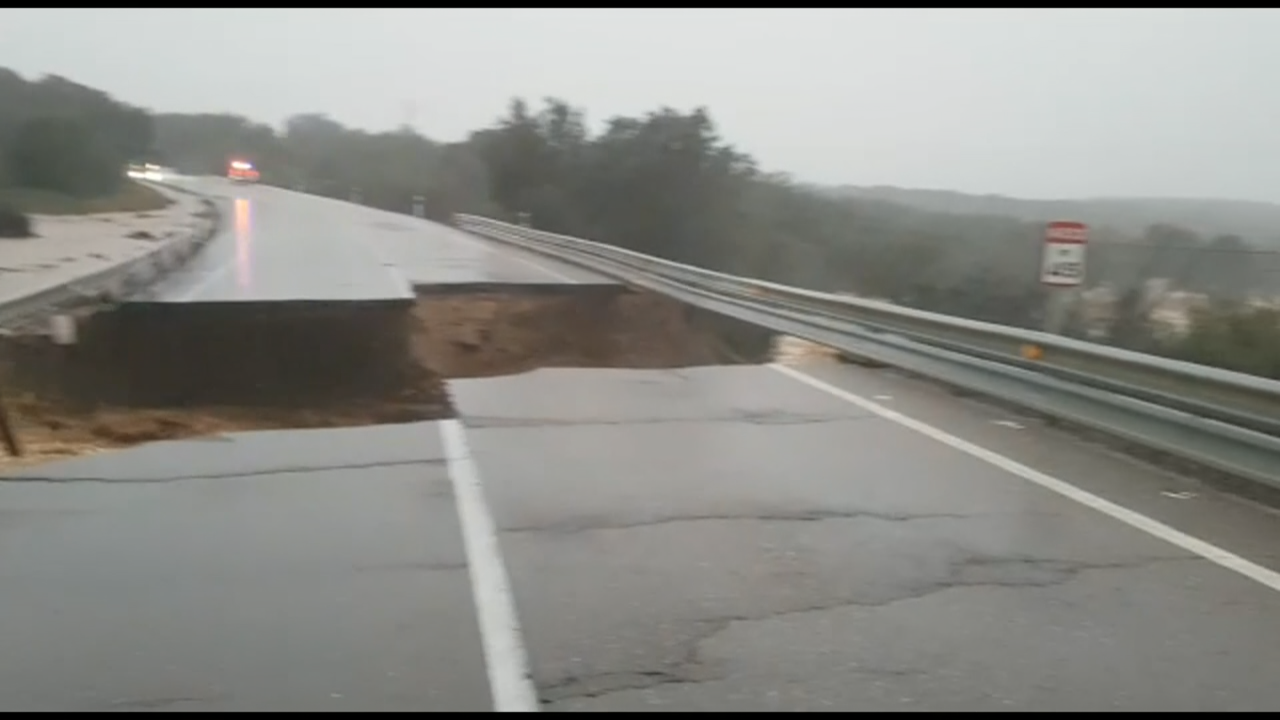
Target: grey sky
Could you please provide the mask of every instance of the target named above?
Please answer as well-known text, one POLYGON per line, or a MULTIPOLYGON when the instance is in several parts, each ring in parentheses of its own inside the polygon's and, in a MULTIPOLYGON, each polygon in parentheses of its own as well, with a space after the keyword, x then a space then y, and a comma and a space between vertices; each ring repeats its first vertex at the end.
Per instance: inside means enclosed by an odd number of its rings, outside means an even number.
POLYGON ((382 130, 403 122, 407 103, 416 103, 416 128, 433 139, 458 139, 500 114, 510 96, 560 96, 586 109, 593 122, 666 104, 681 108, 708 105, 726 137, 772 168, 812 182, 934 187, 1032 197, 1111 195, 1211 196, 1280 201, 1280 11, 1268 10, 495 10, 238 10, 0 10, 0 63, 29 76, 55 72, 158 111, 231 111, 276 124, 295 112, 322 111, 349 125, 382 130))

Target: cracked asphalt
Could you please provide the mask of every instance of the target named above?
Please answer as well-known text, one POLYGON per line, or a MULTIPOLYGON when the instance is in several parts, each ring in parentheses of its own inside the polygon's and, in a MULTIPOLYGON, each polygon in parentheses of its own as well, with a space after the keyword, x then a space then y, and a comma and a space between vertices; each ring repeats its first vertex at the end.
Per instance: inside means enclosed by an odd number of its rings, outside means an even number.
POLYGON ((9 711, 481 711, 491 706, 452 489, 433 422, 378 427, 245 433, 220 439, 165 442, 21 470, 18 482, 0 482, 0 710, 9 711))
MULTIPOLYGON (((767 368, 740 366, 672 371, 558 370, 450 384, 494 512, 542 708, 551 711, 1051 711, 1260 710, 1280 707, 1274 676, 1280 669, 1280 598, 1273 591, 1188 552, 767 368)), ((1114 484, 1131 508, 1166 518, 1198 505, 1249 538, 1253 548, 1278 547, 1273 514, 1201 489, 1179 509, 1161 492, 1182 481, 1019 417, 1016 431, 1008 427, 1009 414, 885 372, 831 364, 812 368, 826 380, 1103 495, 1114 484)), ((1202 520, 1188 528, 1242 547, 1202 520)))
MULTIPOLYGON (((546 711, 1242 711, 1280 708, 1280 595, 1260 583, 764 366, 679 370, 554 370, 450 383, 495 524, 539 700, 546 711)), ((446 454, 436 422, 366 428, 237 434, 210 441, 172 442, 21 470, 0 483, 0 710, 489 710, 493 705, 476 609, 484 600, 472 584, 446 454)), ((826 364, 806 372, 1271 568, 1280 535, 1274 513, 1156 470, 1037 423, 885 371, 826 364)))

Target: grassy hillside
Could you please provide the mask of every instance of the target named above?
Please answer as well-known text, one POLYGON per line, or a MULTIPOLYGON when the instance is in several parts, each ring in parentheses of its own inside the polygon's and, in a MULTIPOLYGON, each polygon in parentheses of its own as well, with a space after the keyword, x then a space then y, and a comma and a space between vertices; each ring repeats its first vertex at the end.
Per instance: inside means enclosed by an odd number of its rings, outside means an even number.
POLYGON ((1097 226, 1109 226, 1130 234, 1140 234, 1147 226, 1158 223, 1173 224, 1196 232, 1206 237, 1227 234, 1238 235, 1261 246, 1280 248, 1280 204, 1231 200, 1160 198, 1105 198, 1074 200, 1029 200, 996 195, 975 195, 943 190, 910 189, 884 186, 865 187, 842 186, 822 190, 826 195, 877 199, 930 211, 969 215, 1010 216, 1029 221, 1078 220, 1097 226))

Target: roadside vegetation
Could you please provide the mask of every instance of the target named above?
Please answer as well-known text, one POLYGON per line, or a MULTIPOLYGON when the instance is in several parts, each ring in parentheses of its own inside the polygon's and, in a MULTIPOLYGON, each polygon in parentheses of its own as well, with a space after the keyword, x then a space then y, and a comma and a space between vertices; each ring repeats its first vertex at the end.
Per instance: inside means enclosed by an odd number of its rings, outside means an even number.
POLYGON ((48 215, 69 215, 126 212, 148 212, 161 209, 171 204, 172 200, 153 188, 126 178, 115 192, 108 195, 82 198, 67 195, 52 191, 26 188, 7 188, 0 190, 0 206, 8 206, 27 214, 48 215))
POLYGON ((8 204, 0 198, 0 238, 27 238, 32 236, 30 217, 23 212, 8 204))
POLYGON ((126 178, 123 170, 129 161, 147 154, 154 143, 154 120, 148 112, 116 101, 106 94, 59 77, 49 77, 30 83, 14 73, 0 68, 0 234, 19 237, 29 234, 29 222, 24 230, 22 216, 32 214, 74 214, 128 211, 149 211, 165 207, 170 202, 163 194, 126 178))
POLYGON ((42 97, 40 87, 59 88, 48 96, 106 114, 93 139, 54 146, 80 148, 72 164, 101 169, 103 181, 72 187, 69 171, 58 170, 64 194, 105 193, 105 152, 118 162, 141 156, 191 174, 222 174, 231 156, 255 162, 263 182, 407 213, 420 195, 430 218, 445 221, 458 211, 512 220, 525 212, 538 228, 585 237, 688 263, 800 286, 886 299, 904 305, 1014 326, 1041 327, 1044 295, 1037 276, 1044 220, 1077 219, 1092 224, 1088 284, 1067 332, 1100 342, 1280 378, 1280 207, 1191 201, 1106 200, 1058 204, 910 191, 878 192, 812 187, 765 169, 719 134, 708 110, 661 108, 640 116, 612 118, 594 130, 582 109, 552 98, 535 105, 515 99, 494 123, 457 142, 437 142, 406 128, 377 133, 351 129, 321 114, 298 114, 278 129, 234 115, 147 114, 133 107, 107 111, 105 94, 56 78, 30 83, 0 70, 0 139, 23 133, 86 133, 66 127, 22 128, 50 111, 34 111, 23 98, 42 97))

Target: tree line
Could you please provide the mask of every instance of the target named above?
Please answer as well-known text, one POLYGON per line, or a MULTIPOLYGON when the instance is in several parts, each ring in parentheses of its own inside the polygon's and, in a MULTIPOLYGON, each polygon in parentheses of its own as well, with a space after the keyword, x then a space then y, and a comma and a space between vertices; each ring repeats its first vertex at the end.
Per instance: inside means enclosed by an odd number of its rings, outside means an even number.
POLYGON ((0 67, 0 187, 12 186, 45 191, 81 198, 109 195, 119 189, 124 179, 122 168, 128 162, 146 157, 154 143, 154 118, 145 110, 115 100, 105 93, 58 76, 47 76, 31 83, 9 70, 0 67))
MULTIPOLYGON (((232 157, 254 161, 264 182, 408 213, 416 196, 424 199, 428 217, 444 221, 457 211, 513 220, 525 214, 541 229, 588 238, 687 263, 788 284, 886 299, 903 305, 1015 326, 1040 327, 1045 297, 1038 276, 1043 224, 1013 217, 928 211, 881 199, 821 192, 759 167, 752 157, 719 135, 708 110, 660 108, 640 116, 611 118, 598 133, 589 129, 584 110, 551 98, 536 106, 518 98, 491 124, 457 143, 436 142, 407 128, 377 133, 348 128, 321 114, 297 114, 278 129, 235 115, 148 114, 122 104, 97 133, 94 146, 116 154, 133 152, 192 174, 222 174, 232 157)), ((1106 227, 1092 228, 1088 285, 1113 291, 1112 313, 1089 328, 1081 311, 1067 331, 1126 347, 1280 378, 1280 311, 1257 306, 1258 298, 1280 294, 1280 260, 1237 235, 1202 235, 1171 224, 1152 224, 1141 233, 1106 227), (1170 336, 1152 324, 1152 279, 1170 288, 1211 297, 1213 302, 1194 310, 1189 331, 1170 336)), ((0 140, 50 113, 34 106, 13 114, 4 75, 0 73, 0 140)), ((102 93, 85 88, 80 108, 103 114, 102 93)), ((68 89, 67 80, 32 83, 68 89)))

